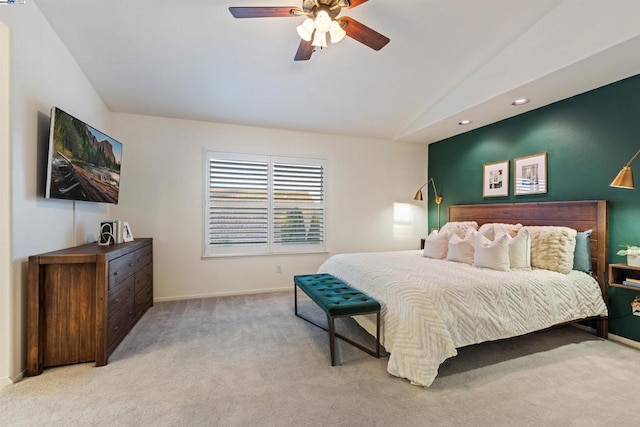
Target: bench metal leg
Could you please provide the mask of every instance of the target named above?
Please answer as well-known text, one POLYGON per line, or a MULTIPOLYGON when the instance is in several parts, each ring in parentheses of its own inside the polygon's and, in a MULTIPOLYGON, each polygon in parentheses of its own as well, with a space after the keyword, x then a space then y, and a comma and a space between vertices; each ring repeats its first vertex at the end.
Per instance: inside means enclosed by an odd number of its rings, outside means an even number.
POLYGON ((331 365, 335 367, 335 319, 331 316, 327 314, 327 318, 329 326, 330 351, 331 359, 331 365))
POLYGON ((380 359, 380 312, 379 310, 376 314, 377 319, 376 320, 376 357, 380 359))
MULTIPOLYGON (((353 314, 357 315, 376 314, 376 347, 375 351, 368 348, 336 332, 335 321, 336 317, 333 317, 327 313, 327 328, 298 313, 298 305, 297 292, 298 286, 294 284, 294 314, 298 317, 315 326, 329 332, 331 360, 331 365, 335 367, 335 339, 339 338, 346 342, 375 357, 380 358, 381 349, 380 338, 380 330, 381 326, 380 311, 353 314)), ((339 317, 353 317, 353 315, 347 316, 336 316, 339 317)))

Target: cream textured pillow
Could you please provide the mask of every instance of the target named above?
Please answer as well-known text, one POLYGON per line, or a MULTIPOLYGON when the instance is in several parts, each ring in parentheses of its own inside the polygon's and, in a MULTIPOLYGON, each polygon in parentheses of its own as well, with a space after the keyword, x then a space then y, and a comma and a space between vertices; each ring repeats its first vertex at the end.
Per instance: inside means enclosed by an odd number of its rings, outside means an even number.
POLYGON ((437 232, 433 231, 425 240, 423 256, 436 259, 442 259, 446 258, 447 254, 447 250, 449 241, 449 233, 437 232))
POLYGON ((516 237, 510 238, 509 243, 509 253, 510 267, 512 270, 517 269, 524 269, 528 270, 531 269, 531 253, 530 236, 528 230, 521 230, 516 237))
POLYGON ((475 246, 475 253, 473 265, 477 267, 483 267, 501 271, 510 271, 509 250, 509 236, 505 233, 492 241, 480 234, 476 235, 475 246))
POLYGON ((574 254, 576 242, 576 230, 567 227, 549 226, 525 226, 522 230, 528 231, 531 239, 531 266, 535 268, 539 268, 567 274, 572 271, 574 254))
POLYGON ((460 222, 448 222, 440 228, 440 233, 445 232, 451 234, 449 235, 456 234, 463 239, 466 235, 468 229, 472 229, 477 230, 478 228, 477 222, 473 221, 464 221, 460 222))
POLYGON ((523 226, 520 224, 493 223, 492 223, 486 223, 479 227, 478 232, 482 234, 491 240, 495 238, 499 229, 503 230, 512 237, 515 237, 523 226))
POLYGON ((474 258, 474 248, 477 231, 469 228, 464 239, 460 238, 457 234, 453 234, 449 240, 448 245, 447 260, 452 261, 465 263, 470 265, 473 264, 474 258))

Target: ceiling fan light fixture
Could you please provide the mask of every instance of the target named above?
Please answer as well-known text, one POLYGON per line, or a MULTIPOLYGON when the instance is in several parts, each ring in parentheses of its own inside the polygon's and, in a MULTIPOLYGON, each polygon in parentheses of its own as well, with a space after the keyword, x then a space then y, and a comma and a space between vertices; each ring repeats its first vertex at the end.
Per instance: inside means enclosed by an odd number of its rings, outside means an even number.
POLYGON ((311 41, 313 33, 315 26, 313 19, 307 18, 304 22, 297 27, 297 32, 300 37, 307 42, 311 41))
POLYGON ((346 32, 342 27, 339 22, 338 22, 334 20, 331 24, 329 31, 331 42, 335 44, 342 40, 346 35, 346 32))

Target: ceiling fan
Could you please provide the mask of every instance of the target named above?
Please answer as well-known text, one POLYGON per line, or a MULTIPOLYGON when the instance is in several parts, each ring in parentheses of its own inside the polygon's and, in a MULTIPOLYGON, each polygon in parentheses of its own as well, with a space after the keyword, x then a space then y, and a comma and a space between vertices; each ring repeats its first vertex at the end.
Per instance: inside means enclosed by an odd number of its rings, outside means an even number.
POLYGON ((306 20, 297 27, 297 31, 302 39, 295 56, 294 61, 309 60, 316 47, 322 48, 327 47, 327 33, 332 43, 337 43, 346 35, 358 41, 375 50, 379 50, 389 43, 390 39, 348 16, 337 18, 343 8, 352 9, 368 0, 302 0, 302 8, 288 6, 280 7, 229 7, 231 14, 236 18, 290 17, 307 16, 306 20))

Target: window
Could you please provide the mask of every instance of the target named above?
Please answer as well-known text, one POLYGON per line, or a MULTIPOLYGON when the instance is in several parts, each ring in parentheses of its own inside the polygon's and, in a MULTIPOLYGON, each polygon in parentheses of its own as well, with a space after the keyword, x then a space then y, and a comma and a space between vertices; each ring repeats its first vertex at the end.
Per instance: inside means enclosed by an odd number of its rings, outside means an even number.
POLYGON ((262 156, 205 151, 205 205, 204 256, 325 252, 325 226, 324 161, 320 160, 267 156, 262 156))

